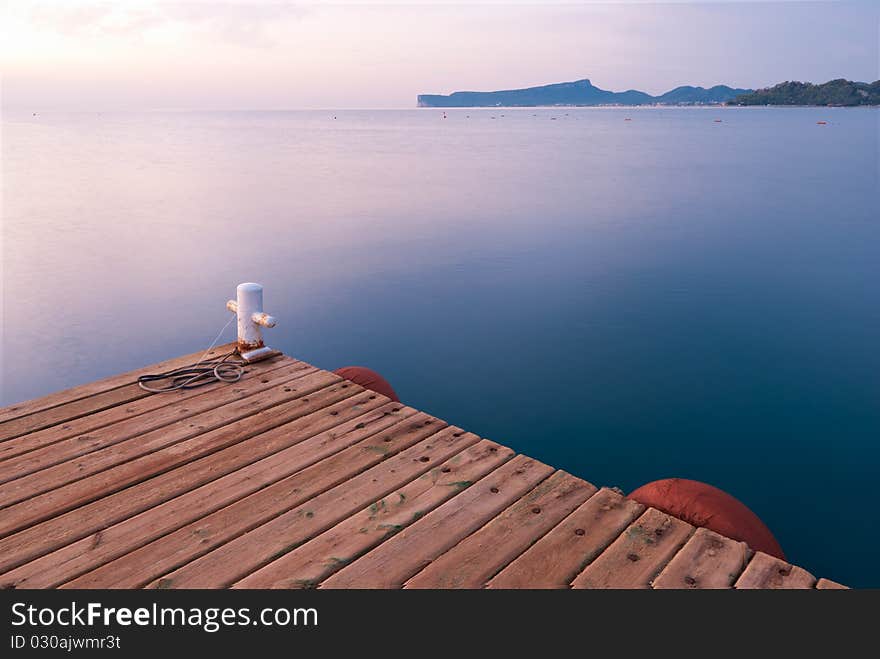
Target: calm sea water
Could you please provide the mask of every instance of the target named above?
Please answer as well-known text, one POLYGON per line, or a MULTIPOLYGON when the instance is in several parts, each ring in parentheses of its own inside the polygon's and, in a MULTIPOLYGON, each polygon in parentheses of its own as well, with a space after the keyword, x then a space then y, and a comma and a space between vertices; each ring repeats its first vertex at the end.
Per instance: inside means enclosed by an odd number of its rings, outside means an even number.
POLYGON ((772 528, 790 559, 821 575, 859 586, 880 586, 877 473, 880 456, 880 197, 878 181, 878 110, 820 109, 538 109, 435 111, 319 111, 274 113, 6 114, 2 127, 3 221, 3 405, 198 349, 210 342, 229 317, 223 306, 241 280, 264 283, 266 310, 281 320, 267 335, 271 345, 323 367, 359 364, 376 368, 390 380, 404 401, 601 485, 617 485, 628 491, 653 479, 677 476, 707 481, 743 500, 772 528))

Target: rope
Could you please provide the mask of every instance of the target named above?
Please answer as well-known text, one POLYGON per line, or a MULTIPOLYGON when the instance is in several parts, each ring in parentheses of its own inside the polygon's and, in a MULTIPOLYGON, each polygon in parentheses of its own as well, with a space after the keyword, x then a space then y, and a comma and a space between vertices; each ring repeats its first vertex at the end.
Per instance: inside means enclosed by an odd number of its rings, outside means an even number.
POLYGON ((230 383, 238 382, 244 374, 244 360, 228 361, 231 357, 239 355, 237 348, 221 357, 211 360, 204 360, 217 343, 225 330, 235 318, 233 315, 220 331, 202 356, 196 363, 161 373, 142 375, 137 378, 137 382, 140 388, 151 393, 163 393, 186 389, 191 389, 220 381, 230 383), (152 386, 148 383, 168 381, 164 386, 152 386))
POLYGON ((143 375, 138 377, 137 382, 141 389, 153 393, 163 393, 183 389, 191 389, 219 381, 233 383, 240 380, 244 372, 244 361, 226 361, 231 357, 238 354, 236 349, 219 359, 201 362, 162 373, 143 375), (158 382, 168 379, 168 384, 161 386, 152 386, 147 383, 158 382))

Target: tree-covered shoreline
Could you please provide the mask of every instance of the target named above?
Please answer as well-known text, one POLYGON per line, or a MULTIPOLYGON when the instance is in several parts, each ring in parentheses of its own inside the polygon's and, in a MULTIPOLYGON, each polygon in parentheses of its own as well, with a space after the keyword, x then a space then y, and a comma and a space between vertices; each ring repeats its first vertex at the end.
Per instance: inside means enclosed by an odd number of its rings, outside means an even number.
POLYGON ((727 102, 728 105, 750 106, 757 105, 793 105, 838 106, 880 105, 880 80, 870 83, 848 81, 844 79, 837 79, 821 84, 817 84, 789 81, 741 95, 727 102))

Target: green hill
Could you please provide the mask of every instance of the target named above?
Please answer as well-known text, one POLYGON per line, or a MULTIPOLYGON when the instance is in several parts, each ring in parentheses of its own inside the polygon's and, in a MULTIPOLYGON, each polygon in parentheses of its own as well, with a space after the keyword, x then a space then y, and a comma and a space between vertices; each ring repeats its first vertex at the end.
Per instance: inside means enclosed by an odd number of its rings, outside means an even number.
POLYGON ((792 105, 841 106, 880 105, 880 80, 870 83, 848 81, 844 79, 837 79, 821 84, 817 84, 787 81, 774 86, 739 95, 732 100, 728 101, 727 105, 792 105))

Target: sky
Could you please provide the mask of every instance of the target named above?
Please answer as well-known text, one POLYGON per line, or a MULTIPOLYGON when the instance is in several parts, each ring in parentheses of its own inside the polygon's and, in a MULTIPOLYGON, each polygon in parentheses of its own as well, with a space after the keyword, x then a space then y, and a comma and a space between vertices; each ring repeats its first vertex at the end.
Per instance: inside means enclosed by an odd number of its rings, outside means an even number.
POLYGON ((414 108, 417 94, 515 88, 588 78, 597 86, 616 91, 634 88, 656 95, 682 84, 761 88, 787 79, 820 82, 835 78, 874 80, 880 78, 880 0, 825 2, 720 2, 712 0, 666 3, 639 0, 605 3, 564 1, 557 4, 534 4, 516 1, 461 4, 450 2, 351 2, 345 5, 318 2, 114 0, 0 0, 0 91, 4 108, 31 110, 278 109, 309 108, 414 108))

